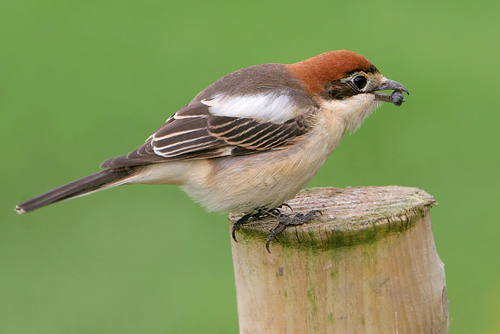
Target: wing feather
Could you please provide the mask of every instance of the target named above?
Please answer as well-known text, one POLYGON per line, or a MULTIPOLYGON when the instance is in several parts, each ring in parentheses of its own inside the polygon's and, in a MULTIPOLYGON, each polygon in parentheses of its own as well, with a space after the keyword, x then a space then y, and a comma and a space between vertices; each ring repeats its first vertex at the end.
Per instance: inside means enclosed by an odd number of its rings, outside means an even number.
POLYGON ((194 102, 178 111, 141 146, 128 154, 105 161, 100 167, 111 168, 142 165, 171 160, 218 158, 222 156, 252 154, 268 150, 284 148, 296 138, 307 132, 309 127, 306 121, 307 115, 302 115, 280 123, 269 121, 260 121, 250 118, 242 118, 227 116, 218 116, 210 113, 210 106, 201 102, 194 102))

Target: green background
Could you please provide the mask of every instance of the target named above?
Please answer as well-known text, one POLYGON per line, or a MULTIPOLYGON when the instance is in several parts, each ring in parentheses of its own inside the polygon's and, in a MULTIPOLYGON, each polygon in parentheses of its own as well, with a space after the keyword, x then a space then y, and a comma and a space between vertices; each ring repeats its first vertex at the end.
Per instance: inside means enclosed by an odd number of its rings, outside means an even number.
POLYGON ((388 77, 406 85, 411 93, 401 109, 385 103, 353 137, 348 135, 309 186, 402 185, 420 187, 433 194, 440 205, 431 210, 437 250, 446 266, 452 333, 500 333, 500 225, 498 221, 500 156, 499 139, 499 2, 489 1, 352 1, 272 2, 260 0, 250 2, 186 1, 120 1, 0 0, 0 140, 1 146, 0 241, 0 333, 237 333, 237 309, 227 220, 222 214, 207 214, 175 186, 124 186, 18 217, 13 210, 16 204, 51 188, 98 170, 98 165, 107 158, 125 153, 142 143, 164 120, 210 83, 235 69, 266 62, 292 63, 334 49, 350 49, 366 56, 388 77))

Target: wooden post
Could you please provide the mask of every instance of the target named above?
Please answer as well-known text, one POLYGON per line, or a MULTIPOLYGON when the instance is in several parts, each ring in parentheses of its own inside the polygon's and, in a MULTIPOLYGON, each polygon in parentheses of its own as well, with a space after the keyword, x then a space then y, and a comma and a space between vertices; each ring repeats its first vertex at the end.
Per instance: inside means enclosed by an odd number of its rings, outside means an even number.
MULTIPOLYGON (((275 225, 271 218, 249 223, 236 234, 238 244, 233 241, 232 247, 237 293, 240 334, 361 333, 446 333, 448 329, 448 305, 444 267, 437 253, 433 237, 429 212, 431 206, 436 204, 432 196, 420 189, 395 186, 388 187, 320 188, 305 190, 289 202, 295 213, 304 213, 317 208, 323 213, 319 220, 297 227, 290 227, 271 244, 271 255, 265 250, 265 240, 269 229, 275 225)), ((233 222, 239 216, 229 216, 233 222)))

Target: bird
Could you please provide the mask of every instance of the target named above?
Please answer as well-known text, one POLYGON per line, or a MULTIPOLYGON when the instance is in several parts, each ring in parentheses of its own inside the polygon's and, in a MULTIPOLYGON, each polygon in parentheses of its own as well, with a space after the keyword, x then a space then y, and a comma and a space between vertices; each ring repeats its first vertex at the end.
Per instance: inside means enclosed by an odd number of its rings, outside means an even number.
POLYGON ((274 217, 279 224, 269 232, 265 248, 288 226, 303 224, 318 218, 321 212, 315 209, 306 214, 284 214, 281 209, 302 189, 307 185, 338 146, 346 132, 355 132, 369 115, 384 102, 400 106, 404 101, 403 93, 410 94, 404 85, 387 78, 364 56, 349 50, 329 51, 293 64, 272 63, 256 65, 237 70, 222 77, 197 94, 191 102, 177 111, 141 145, 130 153, 107 160, 100 165, 104 170, 59 187, 17 205, 15 209, 20 215, 48 205, 126 184, 161 184, 178 185, 192 198, 210 211, 243 214, 232 226, 232 239, 237 240, 235 234, 245 223, 260 217, 274 217))

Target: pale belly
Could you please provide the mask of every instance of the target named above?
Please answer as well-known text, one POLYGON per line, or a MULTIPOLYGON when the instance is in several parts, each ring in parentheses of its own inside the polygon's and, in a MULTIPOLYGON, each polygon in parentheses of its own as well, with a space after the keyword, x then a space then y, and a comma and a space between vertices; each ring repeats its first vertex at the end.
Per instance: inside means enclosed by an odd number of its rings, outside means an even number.
POLYGON ((182 188, 195 200, 205 206, 209 211, 226 212, 236 212, 249 213, 258 208, 275 208, 293 197, 310 182, 317 173, 340 140, 340 137, 333 147, 328 142, 312 140, 283 150, 252 155, 214 159, 210 161, 211 171, 203 187, 197 182, 184 184, 182 188))
POLYGON ((296 195, 314 176, 319 170, 325 161, 326 157, 314 161, 298 158, 285 163, 270 154, 263 154, 257 159, 248 156, 240 158, 219 159, 213 160, 214 170, 225 170, 221 173, 214 173, 208 185, 201 187, 197 184, 188 184, 181 186, 191 197, 206 207, 209 211, 228 212, 250 212, 257 208, 274 208, 296 195))

